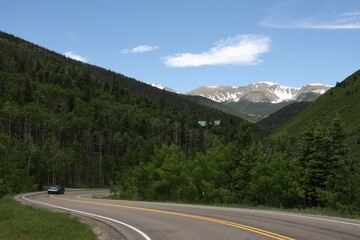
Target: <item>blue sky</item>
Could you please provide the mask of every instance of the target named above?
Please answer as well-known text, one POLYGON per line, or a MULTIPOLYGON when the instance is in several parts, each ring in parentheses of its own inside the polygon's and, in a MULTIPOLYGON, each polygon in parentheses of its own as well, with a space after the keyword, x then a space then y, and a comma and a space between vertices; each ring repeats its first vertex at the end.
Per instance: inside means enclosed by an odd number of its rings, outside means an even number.
POLYGON ((311 83, 320 83, 334 85, 360 68, 360 0, 354 0, 180 0, 12 0, 0 0, 0 30, 9 33, 67 56, 117 72, 144 82, 164 85, 182 93, 207 85, 242 86, 261 81, 269 81, 292 87, 298 87, 311 83))

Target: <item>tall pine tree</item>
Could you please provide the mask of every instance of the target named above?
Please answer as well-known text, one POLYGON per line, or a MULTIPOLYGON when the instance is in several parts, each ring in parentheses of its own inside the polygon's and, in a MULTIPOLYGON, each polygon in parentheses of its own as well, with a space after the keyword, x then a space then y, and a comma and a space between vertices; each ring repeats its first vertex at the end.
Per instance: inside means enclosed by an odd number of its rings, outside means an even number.
POLYGON ((332 205, 342 192, 346 192, 346 184, 344 184, 344 179, 349 172, 345 167, 347 149, 344 143, 345 135, 341 122, 339 118, 335 118, 327 129, 326 128, 319 126, 308 128, 303 135, 299 157, 302 168, 302 183, 304 190, 304 200, 305 206, 311 207, 316 206, 332 205))

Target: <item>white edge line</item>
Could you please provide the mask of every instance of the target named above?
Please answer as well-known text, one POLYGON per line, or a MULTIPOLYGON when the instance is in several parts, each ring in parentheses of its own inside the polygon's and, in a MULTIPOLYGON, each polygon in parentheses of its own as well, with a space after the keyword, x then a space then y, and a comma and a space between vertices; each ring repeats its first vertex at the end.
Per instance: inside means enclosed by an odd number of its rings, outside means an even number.
MULTIPOLYGON (((274 214, 278 215, 294 217, 298 218, 302 218, 316 220, 320 221, 336 223, 341 224, 356 226, 360 227, 360 224, 355 223, 351 222, 348 222, 337 220, 325 218, 308 216, 300 214, 283 213, 274 211, 253 210, 252 210, 249 211, 256 211, 260 213, 270 214, 274 214)), ((245 210, 250 210, 248 209, 247 209, 245 210)))
POLYGON ((299 215, 284 213, 277 213, 280 215, 296 217, 301 218, 305 218, 310 219, 323 221, 337 223, 348 225, 359 226, 360 228, 360 224, 349 222, 341 221, 337 220, 329 219, 324 218, 316 217, 307 216, 299 215))
POLYGON ((26 197, 33 195, 38 194, 38 191, 37 193, 33 193, 24 195, 22 197, 24 200, 35 203, 52 207, 68 211, 80 214, 85 215, 91 216, 103 219, 117 223, 125 226, 140 234, 143 238, 147 240, 151 240, 152 239, 145 234, 145 233, 138 229, 130 225, 120 221, 110 218, 103 216, 90 213, 72 209, 68 208, 66 208, 50 204, 29 199, 26 197))

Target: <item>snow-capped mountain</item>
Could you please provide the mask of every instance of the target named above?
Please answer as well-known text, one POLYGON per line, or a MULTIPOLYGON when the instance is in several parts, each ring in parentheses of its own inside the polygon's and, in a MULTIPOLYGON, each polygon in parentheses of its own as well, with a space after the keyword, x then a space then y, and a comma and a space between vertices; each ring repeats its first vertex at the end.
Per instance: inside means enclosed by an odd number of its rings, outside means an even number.
POLYGON ((313 99, 319 96, 332 87, 327 85, 321 84, 309 84, 304 86, 300 88, 290 87, 283 86, 279 84, 270 82, 257 82, 244 87, 214 86, 207 86, 198 88, 186 94, 189 95, 199 95, 210 99, 217 102, 237 102, 241 101, 252 102, 262 102, 279 103, 285 101, 308 101, 313 99))
POLYGON ((157 88, 161 90, 165 90, 171 92, 177 93, 176 91, 170 88, 166 87, 165 86, 153 83, 148 83, 148 85, 152 85, 150 86, 157 88))
MULTIPOLYGON (((217 102, 224 106, 235 114, 252 122, 258 121, 286 106, 295 102, 310 101, 314 100, 322 94, 323 94, 333 86, 321 84, 309 84, 299 88, 283 86, 279 84, 271 82, 259 82, 244 86, 210 86, 200 87, 185 94, 191 96, 202 96, 217 102)), ((174 92, 174 90, 155 84, 149 84, 163 90, 174 92)))

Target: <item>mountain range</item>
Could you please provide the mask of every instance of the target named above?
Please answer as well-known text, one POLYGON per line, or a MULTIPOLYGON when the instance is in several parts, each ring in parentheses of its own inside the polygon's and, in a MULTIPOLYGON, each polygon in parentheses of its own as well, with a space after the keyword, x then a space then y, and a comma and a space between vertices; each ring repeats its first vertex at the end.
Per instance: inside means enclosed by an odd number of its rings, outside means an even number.
POLYGON ((304 86, 300 88, 290 87, 283 86, 279 84, 271 82, 257 82, 259 83, 254 83, 247 86, 232 87, 228 86, 210 86, 200 87, 186 94, 191 95, 199 95, 210 99, 217 102, 237 102, 241 101, 258 102, 269 102, 274 104, 279 103, 285 101, 309 101, 313 100, 325 92, 332 87, 327 85, 321 84, 309 84, 304 86))
MULTIPOLYGON (((187 96, 199 96, 204 97, 213 101, 213 105, 219 108, 219 104, 227 108, 227 112, 231 112, 236 115, 246 119, 252 122, 256 122, 279 110, 284 107, 296 102, 306 102, 313 101, 332 87, 332 86, 321 84, 308 84, 299 88, 293 87, 288 87, 272 82, 259 82, 244 86, 203 86, 186 93, 187 96)), ((154 87, 164 90, 175 92, 175 91, 163 86, 155 84, 150 84, 154 87)), ((208 101, 206 105, 211 105, 208 101)))

